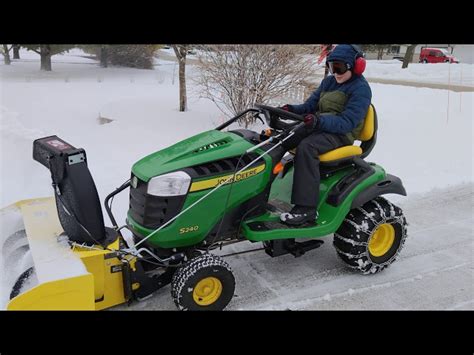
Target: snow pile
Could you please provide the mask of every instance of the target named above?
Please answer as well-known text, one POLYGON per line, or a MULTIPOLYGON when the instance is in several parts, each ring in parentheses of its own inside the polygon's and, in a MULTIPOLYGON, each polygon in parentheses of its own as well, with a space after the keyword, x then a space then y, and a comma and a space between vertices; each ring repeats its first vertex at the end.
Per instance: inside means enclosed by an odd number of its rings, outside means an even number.
POLYGON ((449 186, 460 183, 473 181, 472 168, 473 124, 473 92, 454 92, 443 90, 379 84, 371 84, 373 95, 372 101, 376 108, 378 119, 377 143, 367 160, 376 162, 384 167, 389 173, 399 176, 402 180, 409 194, 416 192, 427 192, 437 187, 449 186))
MULTIPOLYGON (((0 210, 0 309, 4 309, 9 300, 9 296, 13 286, 20 275, 29 268, 33 266, 33 260, 30 252, 21 214, 16 206, 14 205, 0 210)), ((31 287, 35 284, 30 284, 29 287, 31 287)))

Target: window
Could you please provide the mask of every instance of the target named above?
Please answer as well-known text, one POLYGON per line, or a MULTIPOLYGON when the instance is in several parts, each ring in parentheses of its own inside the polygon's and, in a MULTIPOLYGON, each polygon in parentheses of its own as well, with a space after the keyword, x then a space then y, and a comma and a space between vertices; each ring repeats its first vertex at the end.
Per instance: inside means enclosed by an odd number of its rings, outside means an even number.
POLYGON ((388 53, 397 54, 401 53, 400 52, 400 48, 399 44, 398 46, 394 45, 396 46, 391 46, 388 51, 388 53))

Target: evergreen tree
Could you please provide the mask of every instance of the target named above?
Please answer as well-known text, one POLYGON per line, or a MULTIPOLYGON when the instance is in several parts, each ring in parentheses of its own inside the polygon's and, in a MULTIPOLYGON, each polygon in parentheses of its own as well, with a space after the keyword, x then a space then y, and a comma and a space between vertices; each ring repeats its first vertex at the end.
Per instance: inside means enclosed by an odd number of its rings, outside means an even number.
POLYGON ((107 47, 107 56, 110 63, 114 65, 138 68, 143 69, 153 69, 154 60, 154 56, 155 52, 160 46, 154 45, 115 45, 107 47))
POLYGON ((35 44, 27 44, 22 46, 29 50, 33 51, 39 54, 41 58, 40 70, 51 71, 52 69, 51 60, 51 56, 65 52, 76 46, 74 45, 62 45, 40 44, 41 45, 35 44))
POLYGON ((87 53, 95 56, 100 62, 100 66, 104 68, 107 68, 109 63, 108 54, 110 50, 110 49, 114 47, 114 45, 102 44, 96 44, 92 45, 79 45, 78 47, 82 49, 83 51, 87 53))

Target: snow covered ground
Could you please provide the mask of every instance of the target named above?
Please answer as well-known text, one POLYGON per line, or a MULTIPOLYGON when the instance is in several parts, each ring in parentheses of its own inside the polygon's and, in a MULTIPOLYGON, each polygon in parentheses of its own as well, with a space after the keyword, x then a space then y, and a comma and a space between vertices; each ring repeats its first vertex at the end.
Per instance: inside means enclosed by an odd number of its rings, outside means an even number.
MULTIPOLYGON (((402 179, 409 197, 387 196, 404 208, 409 224, 409 237, 399 260, 379 275, 361 277, 347 269, 337 260, 330 236, 326 237, 324 246, 297 259, 290 256, 272 259, 262 252, 228 258, 237 278, 236 296, 228 308, 235 309, 474 309, 472 257, 473 213, 473 93, 372 83, 373 99, 379 119, 378 142, 368 160, 377 162, 402 179)), ((131 165, 141 157, 201 131, 211 129, 226 119, 210 100, 200 99, 189 83, 189 112, 178 112, 178 92, 177 69, 175 62, 158 59, 154 70, 143 70, 117 67, 101 68, 79 50, 73 50, 66 54, 53 57, 53 72, 39 72, 39 56, 32 52, 21 51, 21 60, 14 60, 10 66, 0 65, 0 208, 19 200, 52 195, 49 171, 32 159, 32 141, 37 138, 55 134, 72 144, 87 150, 89 166, 96 183, 101 200, 116 187, 129 178, 131 165)), ((380 63, 369 61, 367 74, 390 78, 431 81, 455 80, 456 75, 462 75, 462 85, 473 84, 473 65, 425 65, 411 64, 406 72, 396 69, 402 63, 380 63)), ((168 286, 148 300, 134 305, 131 309, 173 309, 168 286)), ((114 213, 119 220, 125 216, 128 205, 128 196, 123 194, 114 200, 114 213)), ((243 244, 231 247, 225 253, 253 247, 243 244)), ((193 75, 194 69, 190 65, 186 74, 193 75)))
POLYGON ((373 78, 394 79, 392 80, 419 82, 444 84, 449 85, 453 85, 474 86, 474 65, 463 63, 458 64, 440 63, 432 64, 410 63, 408 68, 402 69, 402 63, 397 60, 369 60, 364 75, 369 79, 373 78))

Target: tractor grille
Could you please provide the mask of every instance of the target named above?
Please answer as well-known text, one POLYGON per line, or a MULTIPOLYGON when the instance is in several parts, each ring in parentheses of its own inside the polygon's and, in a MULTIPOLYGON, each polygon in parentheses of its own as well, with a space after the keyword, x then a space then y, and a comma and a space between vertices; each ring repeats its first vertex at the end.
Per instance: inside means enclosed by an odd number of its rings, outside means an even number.
POLYGON ((207 150, 213 149, 229 143, 225 140, 221 140, 213 143, 208 144, 199 148, 193 151, 196 153, 198 153, 207 150))
POLYGON ((153 229, 158 228, 180 212, 185 201, 186 195, 180 196, 159 197, 147 194, 147 183, 137 178, 137 188, 130 187, 129 212, 134 221, 146 228, 153 229))
MULTIPOLYGON (((223 159, 182 169, 182 170, 187 172, 191 177, 195 178, 199 178, 229 173, 236 171, 236 166, 239 160, 239 157, 231 157, 229 158, 223 159)), ((242 168, 248 164, 259 155, 255 153, 250 153, 243 156, 239 164, 238 170, 242 168)), ((263 160, 260 160, 251 165, 257 165, 261 164, 263 160)))
MULTIPOLYGON (((187 195, 163 197, 150 195, 147 192, 147 183, 137 178, 137 188, 130 188, 129 212, 134 221, 146 228, 155 229, 161 226, 179 213, 182 209, 187 195)), ((232 157, 181 169, 191 176, 193 180, 205 177, 236 172, 236 166, 240 157, 232 157)), ((238 170, 242 168, 256 158, 259 155, 255 153, 250 153, 243 156, 239 164, 238 170)), ((262 164, 262 159, 251 165, 253 166, 262 164)))

